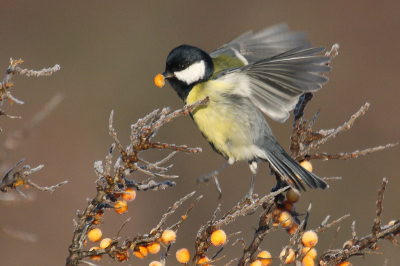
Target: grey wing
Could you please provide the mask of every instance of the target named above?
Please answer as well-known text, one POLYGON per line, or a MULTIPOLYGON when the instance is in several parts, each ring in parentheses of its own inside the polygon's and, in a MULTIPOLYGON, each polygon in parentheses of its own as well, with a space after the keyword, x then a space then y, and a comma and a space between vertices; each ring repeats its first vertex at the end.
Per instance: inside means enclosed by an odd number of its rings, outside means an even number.
POLYGON ((243 97, 247 97, 263 112, 276 121, 283 122, 289 117, 289 113, 295 106, 300 95, 306 92, 311 92, 320 89, 328 80, 327 76, 320 75, 331 71, 331 68, 325 64, 329 62, 330 58, 326 56, 317 56, 316 54, 324 50, 324 47, 304 49, 297 48, 267 59, 261 60, 243 67, 229 70, 222 73, 215 78, 217 80, 222 80, 233 85, 235 89, 231 92, 243 97))
POLYGON ((278 24, 257 32, 250 31, 243 34, 211 53, 211 57, 216 57, 222 54, 227 54, 231 56, 239 58, 246 64, 251 63, 277 55, 298 47, 302 47, 303 49, 312 47, 310 41, 309 43, 307 32, 291 31, 290 30, 287 24, 278 24))

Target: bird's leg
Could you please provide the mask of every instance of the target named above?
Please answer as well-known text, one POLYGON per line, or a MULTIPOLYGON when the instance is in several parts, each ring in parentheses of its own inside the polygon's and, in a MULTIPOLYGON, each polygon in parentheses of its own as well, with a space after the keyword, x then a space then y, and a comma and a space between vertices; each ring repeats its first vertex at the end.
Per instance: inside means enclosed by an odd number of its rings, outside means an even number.
POLYGON ((251 161, 249 164, 250 169, 252 173, 251 182, 249 192, 245 195, 244 200, 250 200, 251 204, 252 203, 254 202, 253 197, 253 193, 254 189, 255 179, 258 169, 258 165, 257 161, 251 161))
POLYGON ((205 183, 209 182, 210 178, 212 178, 216 186, 216 188, 219 194, 219 199, 220 199, 222 195, 222 191, 220 186, 219 183, 217 175, 225 168, 228 166, 233 164, 234 162, 235 161, 230 159, 220 167, 214 171, 205 175, 204 175, 197 179, 197 184, 206 182, 205 183))
POLYGON ((220 167, 214 171, 204 175, 197 179, 197 183, 205 183, 209 182, 210 178, 218 175, 219 171, 220 172, 225 168, 230 165, 229 161, 225 163, 220 167))

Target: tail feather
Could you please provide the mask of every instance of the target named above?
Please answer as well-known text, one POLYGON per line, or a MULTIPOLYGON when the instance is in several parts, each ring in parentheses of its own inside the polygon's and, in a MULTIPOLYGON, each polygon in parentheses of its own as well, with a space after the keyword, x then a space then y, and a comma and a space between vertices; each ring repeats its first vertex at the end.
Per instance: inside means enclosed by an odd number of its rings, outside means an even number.
POLYGON ((301 182, 302 181, 306 184, 311 188, 317 189, 324 189, 328 187, 327 183, 314 174, 305 169, 285 152, 273 151, 266 150, 264 152, 266 156, 266 160, 270 163, 273 169, 284 179, 290 184, 295 186, 297 190, 301 188, 301 189, 306 190, 301 182))

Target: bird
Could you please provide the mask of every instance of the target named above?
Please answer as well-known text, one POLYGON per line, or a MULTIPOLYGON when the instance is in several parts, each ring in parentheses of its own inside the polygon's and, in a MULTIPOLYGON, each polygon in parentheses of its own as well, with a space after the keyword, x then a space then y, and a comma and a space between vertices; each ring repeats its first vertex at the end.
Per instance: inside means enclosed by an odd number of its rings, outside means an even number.
POLYGON ((318 91, 329 80, 325 74, 330 72, 329 56, 319 55, 326 47, 312 47, 306 32, 290 30, 287 24, 278 24, 256 32, 248 31, 209 54, 200 48, 185 44, 172 49, 167 57, 165 71, 157 75, 154 81, 158 87, 163 87, 166 79, 185 104, 192 104, 209 96, 209 104, 196 107, 190 114, 192 119, 215 152, 223 156, 228 162, 201 179, 208 180, 210 176, 215 176, 226 167, 240 161, 248 162, 251 173, 250 189, 244 198, 252 200, 255 180, 260 162, 269 162, 271 168, 281 179, 298 191, 305 190, 303 182, 309 187, 315 189, 324 189, 329 186, 324 180, 305 169, 285 151, 275 138, 263 114, 280 123, 287 121, 301 94, 318 91))

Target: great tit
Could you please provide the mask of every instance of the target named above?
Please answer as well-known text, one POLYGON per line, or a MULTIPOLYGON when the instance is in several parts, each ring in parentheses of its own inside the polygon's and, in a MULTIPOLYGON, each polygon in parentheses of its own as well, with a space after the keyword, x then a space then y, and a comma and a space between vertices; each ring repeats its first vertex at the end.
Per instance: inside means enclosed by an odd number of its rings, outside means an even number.
POLYGON ((328 64, 330 57, 315 54, 324 51, 324 47, 312 48, 306 33, 290 31, 286 23, 270 27, 258 32, 247 32, 236 38, 209 54, 199 48, 188 45, 181 45, 172 50, 167 57, 165 72, 156 76, 155 82, 161 88, 164 84, 164 79, 167 79, 180 98, 188 105, 209 96, 209 105, 199 106, 191 112, 191 117, 205 138, 216 152, 229 161, 206 177, 214 176, 225 167, 237 161, 248 161, 252 174, 250 189, 245 198, 252 199, 255 179, 259 161, 268 161, 272 170, 295 189, 305 189, 302 182, 313 188, 324 189, 328 187, 327 183, 301 166, 285 152, 276 140, 262 113, 279 122, 285 122, 302 94, 319 90, 329 79, 323 74, 330 72, 331 68, 328 64))

